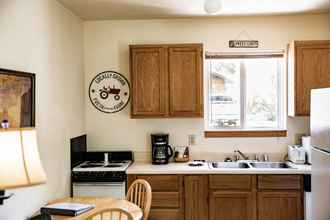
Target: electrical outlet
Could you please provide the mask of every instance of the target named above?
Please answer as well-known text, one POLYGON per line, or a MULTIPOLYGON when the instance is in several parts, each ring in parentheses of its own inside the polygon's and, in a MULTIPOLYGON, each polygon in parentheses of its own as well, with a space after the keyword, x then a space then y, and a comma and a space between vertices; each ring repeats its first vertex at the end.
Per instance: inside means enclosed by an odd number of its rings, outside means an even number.
POLYGON ((196 144, 196 135, 192 134, 191 134, 189 135, 188 136, 188 145, 191 146, 196 144))

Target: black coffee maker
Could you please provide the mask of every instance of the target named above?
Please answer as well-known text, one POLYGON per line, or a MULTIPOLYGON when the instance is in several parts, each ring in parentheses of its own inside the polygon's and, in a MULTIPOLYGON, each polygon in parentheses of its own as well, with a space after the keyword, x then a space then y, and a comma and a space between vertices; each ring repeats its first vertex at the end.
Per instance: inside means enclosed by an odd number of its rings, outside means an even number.
POLYGON ((167 134, 151 134, 152 152, 152 163, 155 164, 167 164, 172 156, 173 155, 173 151, 171 147, 168 143, 169 143, 169 135, 167 134))

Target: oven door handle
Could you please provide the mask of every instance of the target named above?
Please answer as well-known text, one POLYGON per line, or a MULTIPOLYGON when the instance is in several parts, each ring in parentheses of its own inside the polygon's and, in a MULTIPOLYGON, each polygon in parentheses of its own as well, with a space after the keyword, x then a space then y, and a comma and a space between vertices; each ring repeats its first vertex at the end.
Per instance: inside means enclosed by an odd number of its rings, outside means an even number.
POLYGON ((73 186, 121 186, 125 185, 125 182, 88 182, 84 183, 73 183, 73 186))

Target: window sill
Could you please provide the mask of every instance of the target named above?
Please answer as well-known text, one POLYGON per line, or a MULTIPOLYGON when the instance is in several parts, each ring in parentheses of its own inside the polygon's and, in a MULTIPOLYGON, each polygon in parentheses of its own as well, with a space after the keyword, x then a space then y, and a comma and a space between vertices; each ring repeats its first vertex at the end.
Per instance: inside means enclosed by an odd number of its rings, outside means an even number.
POLYGON ((241 130, 234 130, 232 131, 206 131, 204 132, 204 136, 207 138, 211 138, 230 137, 286 137, 287 135, 287 130, 245 130, 247 131, 241 130))

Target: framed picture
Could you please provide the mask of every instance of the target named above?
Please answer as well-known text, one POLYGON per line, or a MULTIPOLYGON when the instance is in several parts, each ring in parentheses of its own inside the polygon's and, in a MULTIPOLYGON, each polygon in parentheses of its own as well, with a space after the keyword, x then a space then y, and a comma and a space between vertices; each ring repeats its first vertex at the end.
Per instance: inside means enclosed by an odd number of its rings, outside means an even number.
POLYGON ((0 69, 0 123, 1 123, 0 127, 5 128, 11 128, 34 127, 35 125, 35 74, 31 73, 17 71, 4 69, 0 69))

